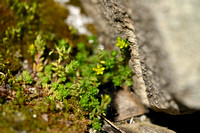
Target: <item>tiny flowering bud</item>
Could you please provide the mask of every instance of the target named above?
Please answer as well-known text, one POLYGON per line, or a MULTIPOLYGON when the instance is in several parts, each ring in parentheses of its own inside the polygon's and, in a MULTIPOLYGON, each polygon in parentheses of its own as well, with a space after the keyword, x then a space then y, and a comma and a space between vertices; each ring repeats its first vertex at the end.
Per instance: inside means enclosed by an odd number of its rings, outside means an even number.
POLYGON ((103 61, 100 61, 101 64, 105 64, 107 62, 103 61))
POLYGON ((97 68, 93 68, 93 71, 95 71, 97 75, 102 74, 103 74, 103 72, 105 68, 104 67, 100 67, 100 65, 97 65, 97 68))
POLYGON ((32 45, 29 45, 29 51, 31 54, 32 55, 33 55, 35 51, 35 47, 34 44, 30 44, 32 45))
POLYGON ((116 46, 117 46, 121 49, 128 47, 129 43, 125 40, 121 39, 123 38, 118 37, 117 40, 116 46))

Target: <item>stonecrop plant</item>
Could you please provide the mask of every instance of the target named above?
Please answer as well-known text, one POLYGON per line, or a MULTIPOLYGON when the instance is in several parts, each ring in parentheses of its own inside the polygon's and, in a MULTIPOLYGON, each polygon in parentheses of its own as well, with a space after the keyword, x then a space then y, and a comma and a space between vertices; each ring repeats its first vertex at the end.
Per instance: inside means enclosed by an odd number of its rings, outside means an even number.
POLYGON ((120 37, 117 38, 117 42, 116 45, 121 49, 126 48, 130 45, 129 44, 125 38, 124 40, 120 37))
MULTIPOLYGON (((49 31, 40 31, 39 24, 44 22, 40 14, 37 9, 40 7, 36 2, 15 1, 7 0, 7 5, 11 11, 15 12, 17 19, 16 25, 10 26, 2 33, 3 40, 0 44, 0 46, 7 50, 0 53, 0 82, 0 86, 8 86, 5 88, 11 88, 7 97, 10 101, 13 110, 18 109, 22 112, 22 108, 31 110, 29 114, 34 113, 34 120, 32 121, 27 117, 26 123, 35 123, 36 129, 30 127, 26 130, 29 131, 36 130, 38 128, 44 131, 53 128, 53 124, 58 123, 61 121, 64 126, 63 130, 70 131, 76 130, 81 132, 86 131, 91 127, 97 130, 101 130, 102 122, 102 116, 106 116, 106 111, 107 107, 111 101, 109 94, 101 94, 99 89, 109 85, 119 88, 132 86, 132 72, 128 66, 127 59, 129 52, 129 44, 127 40, 117 37, 116 44, 119 48, 120 53, 116 50, 107 51, 98 49, 98 42, 95 36, 90 36, 83 42, 75 42, 68 37, 60 38, 49 31), (16 52, 15 49, 7 49, 14 44, 26 47, 26 53, 29 54, 29 62, 28 67, 23 67, 19 66, 16 68, 15 65, 19 65, 19 61, 27 58, 25 54, 20 54, 20 49, 19 49, 18 57, 12 59, 18 63, 8 61, 9 58, 5 58, 1 54, 3 54, 7 57, 14 57, 12 52, 16 52), (42 121, 43 115, 40 114, 52 115, 52 119, 49 120, 50 124, 44 124, 43 128, 35 120, 38 114, 38 121, 42 121), (11 69, 9 65, 13 66, 15 69, 11 69)), ((6 117, 0 115, 1 120, 0 127, 4 125, 1 124, 9 123, 6 117)), ((5 106, 0 106, 0 111, 9 109, 6 103, 5 106)), ((0 102, 4 104, 6 100, 0 98, 0 102)))
POLYGON ((105 68, 106 67, 101 67, 98 63, 97 68, 93 68, 93 71, 95 71, 97 75, 102 74, 103 74, 103 72, 105 68))

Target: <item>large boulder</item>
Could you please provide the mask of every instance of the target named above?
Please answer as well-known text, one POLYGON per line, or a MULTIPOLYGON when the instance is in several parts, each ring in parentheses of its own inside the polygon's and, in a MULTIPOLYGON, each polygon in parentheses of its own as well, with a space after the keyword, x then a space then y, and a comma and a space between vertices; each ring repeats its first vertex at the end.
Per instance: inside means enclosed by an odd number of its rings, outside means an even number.
POLYGON ((172 114, 178 114, 188 112, 190 109, 183 103, 178 102, 172 94, 171 90, 176 89, 174 86, 175 76, 174 77, 175 71, 172 65, 170 59, 168 58, 168 54, 165 48, 156 20, 152 14, 151 10, 143 2, 135 0, 125 0, 127 1, 119 0, 82 0, 82 4, 86 12, 94 19, 95 25, 98 30, 100 41, 104 45, 107 50, 116 49, 115 42, 116 44, 116 38, 120 36, 121 37, 128 40, 131 45, 130 50, 131 57, 129 63, 130 66, 134 74, 133 77, 133 87, 134 93, 138 96, 139 100, 144 105, 155 110, 159 111, 163 111, 172 114))
POLYGON ((199 53, 200 47, 200 39, 199 41, 200 28, 199 24, 200 18, 200 13, 199 15, 200 7, 200 0, 181 0, 183 1, 175 0, 162 1, 158 0, 140 0, 147 7, 148 7, 151 13, 156 20, 156 24, 161 35, 164 41, 163 42, 171 63, 173 71, 173 87, 169 88, 171 93, 176 100, 185 106, 192 109, 199 110, 200 108, 200 101, 199 103, 200 95, 200 51, 199 53))

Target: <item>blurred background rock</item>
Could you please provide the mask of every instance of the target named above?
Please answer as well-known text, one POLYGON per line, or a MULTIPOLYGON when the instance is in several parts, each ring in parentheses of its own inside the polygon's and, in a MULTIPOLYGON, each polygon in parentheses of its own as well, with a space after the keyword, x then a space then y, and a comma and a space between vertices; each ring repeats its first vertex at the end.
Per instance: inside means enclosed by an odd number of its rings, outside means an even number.
POLYGON ((146 7, 148 7, 154 17, 165 46, 164 46, 169 56, 171 62, 173 66, 172 66, 174 74, 173 75, 175 79, 173 83, 174 87, 171 90, 177 100, 188 107, 196 109, 200 109, 200 101, 199 103, 200 95, 200 39, 200 28, 199 24, 200 20, 200 1, 196 0, 170 0, 166 1, 156 0, 141 0, 140 2, 145 4, 146 7))

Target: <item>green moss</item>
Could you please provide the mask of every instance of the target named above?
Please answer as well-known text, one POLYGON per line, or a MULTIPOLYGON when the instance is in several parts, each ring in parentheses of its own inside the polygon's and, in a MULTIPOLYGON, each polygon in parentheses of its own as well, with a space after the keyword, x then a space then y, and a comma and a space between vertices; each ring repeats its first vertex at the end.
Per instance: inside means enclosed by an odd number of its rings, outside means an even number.
POLYGON ((60 106, 62 107, 57 109, 55 104, 46 99, 42 101, 34 101, 28 105, 24 106, 20 105, 16 105, 12 103, 5 103, 7 104, 0 105, 0 121, 1 119, 0 128, 4 130, 2 131, 11 132, 22 131, 31 132, 66 132, 71 131, 84 132, 87 128, 86 129, 87 124, 86 119, 85 117, 77 113, 72 116, 68 114, 69 113, 65 111, 73 107, 67 102, 63 102, 64 105, 60 106))
POLYGON ((27 71, 23 71, 22 74, 23 79, 26 84, 32 84, 33 82, 33 80, 29 72, 27 71))
POLYGON ((101 117, 106 115, 106 109, 111 100, 108 94, 100 96, 99 92, 102 91, 99 86, 115 85, 120 87, 132 85, 131 78, 131 72, 127 65, 123 55, 126 54, 126 50, 121 50, 121 55, 116 51, 109 52, 102 50, 97 51, 98 43, 97 38, 93 36, 86 37, 72 32, 68 26, 64 23, 64 19, 68 16, 68 11, 52 0, 42 1, 43 0, 17 1, 7 0, 8 4, 4 0, 0 2, 5 6, 5 10, 9 11, 14 22, 5 28, 1 35, 2 41, 0 44, 2 51, 0 51, 0 82, 1 88, 6 90, 6 92, 1 92, 0 111, 0 128, 8 132, 16 132, 20 131, 35 132, 83 132, 88 131, 88 127, 92 127, 100 131, 102 123, 101 117), (24 59, 27 59, 29 63, 25 71, 21 66, 24 59), (92 42, 90 45, 88 41, 92 42))

